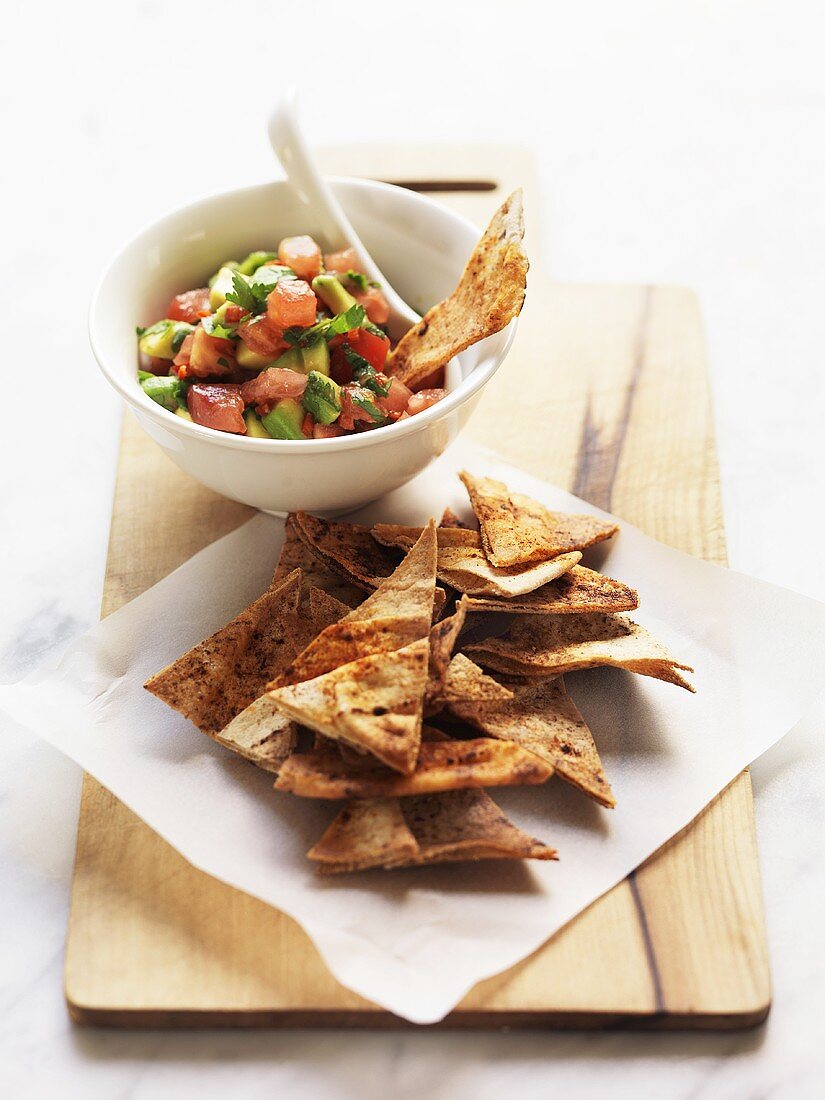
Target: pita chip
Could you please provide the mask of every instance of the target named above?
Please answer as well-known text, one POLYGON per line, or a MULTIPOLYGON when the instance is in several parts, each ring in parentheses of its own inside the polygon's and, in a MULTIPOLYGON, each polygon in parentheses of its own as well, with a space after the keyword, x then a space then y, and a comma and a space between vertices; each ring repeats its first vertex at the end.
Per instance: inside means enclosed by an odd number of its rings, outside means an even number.
MULTIPOLYGON (((491 565, 480 546, 480 536, 477 532, 461 528, 437 528, 438 542, 437 576, 439 580, 465 594, 475 596, 492 596, 507 599, 530 593, 565 573, 580 561, 581 554, 573 553, 562 555, 552 560, 504 569, 491 565)), ((383 545, 406 549, 421 529, 377 523, 372 530, 373 537, 383 545)))
POLYGON ((277 774, 284 762, 295 749, 297 741, 297 726, 282 713, 268 695, 263 695, 254 701, 231 720, 223 730, 212 735, 220 744, 245 757, 264 770, 277 774))
POLYGON ((359 603, 363 597, 362 589, 344 580, 341 575, 328 567, 306 544, 299 534, 294 515, 290 514, 285 521, 284 540, 279 559, 273 579, 273 583, 283 579, 296 568, 300 568, 302 572, 302 585, 301 589, 302 603, 307 599, 311 588, 315 587, 347 605, 348 609, 359 603))
POLYGON ((553 558, 572 551, 580 551, 614 535, 618 530, 618 525, 590 515, 571 515, 552 511, 526 495, 510 492, 504 483, 490 478, 478 478, 463 470, 459 475, 468 492, 473 509, 479 522, 484 551, 492 564, 501 567, 509 567, 553 558))
POLYGON ((511 699, 497 703, 480 705, 464 700, 452 700, 448 706, 453 713, 487 736, 511 741, 534 753, 551 766, 559 777, 572 784, 605 807, 614 808, 615 801, 590 730, 566 690, 562 676, 553 679, 513 686, 511 699))
POLYGON ((313 679, 273 690, 270 695, 288 717, 332 739, 341 741, 371 754, 395 770, 408 774, 414 770, 420 744, 424 690, 426 685, 429 651, 429 641, 425 638, 396 651, 366 656, 313 679))
POLYGON ((453 512, 451 508, 447 507, 444 511, 438 524, 439 528, 467 529, 468 525, 466 524, 453 512))
POLYGON ((557 859, 555 850, 517 828, 482 789, 466 790, 398 799, 353 800, 343 809, 308 855, 323 875, 381 867, 388 870, 433 863, 488 859, 557 859))
POLYGON ((679 662, 647 630, 622 615, 584 614, 580 615, 563 615, 519 616, 503 634, 466 645, 465 650, 483 666, 511 675, 549 677, 580 669, 602 666, 616 667, 676 684, 690 691, 695 690, 678 670, 692 672, 693 668, 679 662))
MULTIPOLYGON (((436 538, 432 521, 423 531, 415 545, 391 575, 383 580, 375 592, 354 609, 324 628, 269 686, 273 689, 315 678, 365 656, 396 651, 428 635, 432 618, 435 590, 436 538)), ((316 605, 320 606, 321 597, 316 595, 316 605)))
POLYGON ((301 581, 301 570, 295 570, 282 581, 273 583, 262 596, 228 624, 148 680, 144 686, 168 705, 183 714, 205 733, 213 737, 262 694, 269 679, 289 663, 296 651, 299 628, 297 612, 301 581))
POLYGON ((329 569, 360 589, 370 592, 395 570, 396 563, 394 557, 375 542, 370 535, 370 528, 360 525, 328 520, 302 512, 293 513, 296 532, 309 550, 329 569))
POLYGON ((453 656, 447 671, 443 692, 443 701, 451 710, 454 703, 460 703, 475 706, 500 703, 513 698, 513 690, 489 676, 462 652, 453 656))
POLYGON ((493 612, 519 614, 574 614, 598 612, 613 613, 635 610, 638 606, 638 595, 636 591, 623 583, 580 565, 575 565, 555 580, 530 593, 515 598, 505 599, 498 597, 467 597, 467 610, 473 612, 493 612))
POLYGON ((388 358, 387 372, 413 389, 469 346, 501 330, 520 313, 525 298, 526 278, 529 265, 523 248, 524 224, 521 190, 513 193, 496 212, 472 254, 456 289, 448 298, 432 308, 401 339, 388 358))
POLYGON ((422 740, 415 770, 405 776, 370 760, 360 761, 346 760, 333 748, 291 755, 281 769, 275 788, 305 797, 328 799, 361 798, 384 796, 406 796, 478 787, 536 785, 544 782, 554 773, 552 764, 510 740, 483 737, 469 740, 422 740))
POLYGON ((456 642, 466 619, 466 598, 462 597, 456 606, 453 615, 435 624, 431 629, 429 635, 430 648, 427 685, 425 690, 424 709, 425 715, 436 713, 443 706, 443 695, 448 670, 456 642))

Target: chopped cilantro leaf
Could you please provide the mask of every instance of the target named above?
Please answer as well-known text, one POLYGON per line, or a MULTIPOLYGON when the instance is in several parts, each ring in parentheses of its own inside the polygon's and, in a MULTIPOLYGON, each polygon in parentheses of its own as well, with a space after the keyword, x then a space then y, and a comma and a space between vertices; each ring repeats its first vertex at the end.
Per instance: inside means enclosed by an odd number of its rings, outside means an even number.
POLYGON ((233 290, 226 295, 226 300, 239 306, 243 309, 252 314, 260 312, 259 303, 250 285, 244 277, 237 272, 233 272, 233 290))
POLYGON ((292 346, 303 347, 309 347, 313 346, 323 339, 329 341, 333 336, 343 334, 363 325, 365 318, 365 312, 362 306, 356 304, 344 312, 331 318, 327 318, 311 326, 305 328, 297 327, 288 328, 284 333, 284 340, 292 346))
POLYGON ((350 269, 342 274, 340 278, 349 283, 357 287, 361 292, 365 292, 371 287, 377 288, 381 284, 370 279, 363 273, 350 269))
POLYGON ((353 403, 369 414, 374 423, 387 423, 388 419, 380 409, 376 406, 372 400, 372 394, 367 389, 351 388, 349 391, 349 395, 353 403))
POLYGON ((343 350, 345 360, 352 369, 353 379, 363 387, 370 390, 378 396, 386 397, 390 391, 391 381, 382 383, 374 367, 351 347, 347 345, 343 350))
POLYGON ((136 326, 136 333, 139 337, 143 336, 147 329, 141 326, 136 326))

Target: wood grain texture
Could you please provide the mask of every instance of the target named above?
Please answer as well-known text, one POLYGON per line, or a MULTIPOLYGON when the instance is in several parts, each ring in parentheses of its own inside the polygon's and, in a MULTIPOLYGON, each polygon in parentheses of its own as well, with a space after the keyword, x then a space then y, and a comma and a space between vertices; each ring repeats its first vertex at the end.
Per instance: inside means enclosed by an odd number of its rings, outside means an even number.
MULTIPOLYGON (((524 314, 513 352, 486 392, 468 432, 482 442, 506 440, 506 457, 533 474, 564 485, 682 550, 722 563, 725 547, 701 319, 695 297, 680 288, 561 286, 536 276, 534 265, 524 314), (512 402, 511 393, 530 393, 530 402, 512 402)), ((66 960, 66 993, 71 1015, 80 1022, 126 1026, 346 1025, 380 1027, 409 1026, 344 989, 329 974, 309 940, 291 919, 197 871, 94 780, 84 783, 66 960)), ((588 908, 529 959, 472 989, 444 1026, 555 1026, 745 1027, 761 1022, 769 1009, 770 989, 749 778, 746 772, 731 784, 699 817, 626 880, 588 908)), ((102 613, 110 612, 162 577, 197 550, 245 520, 250 510, 217 497, 178 472, 130 419, 125 424, 102 613), (146 488, 160 477, 176 501, 174 515, 159 514, 146 488)), ((526 178, 528 196, 533 192, 529 164, 517 149, 500 156, 489 147, 454 150, 449 172, 442 152, 362 149, 335 156, 339 171, 396 178, 488 178, 494 164, 499 192, 474 192, 459 199, 467 214, 482 223, 502 194, 526 178)))

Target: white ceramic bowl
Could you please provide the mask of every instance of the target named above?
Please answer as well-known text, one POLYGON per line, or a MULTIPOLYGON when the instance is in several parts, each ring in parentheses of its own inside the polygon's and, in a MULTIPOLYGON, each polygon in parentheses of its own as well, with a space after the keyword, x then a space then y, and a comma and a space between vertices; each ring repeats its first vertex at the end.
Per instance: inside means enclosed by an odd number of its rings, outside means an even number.
MULTIPOLYGON (((251 438, 214 431, 170 414, 146 395, 138 383, 135 326, 159 319, 173 294, 202 284, 225 258, 241 258, 255 248, 272 248, 282 237, 296 233, 315 234, 324 243, 286 182, 279 181, 211 196, 176 211, 145 229, 119 252, 106 271, 92 300, 89 339, 103 373, 132 409, 142 427, 182 470, 217 492, 263 510, 280 513, 298 509, 330 513, 354 509, 404 484, 444 451, 463 427, 487 382, 501 364, 513 339, 515 324, 464 352, 450 370, 448 395, 440 403, 406 421, 361 434, 325 440, 286 441, 251 438)), ((453 291, 480 231, 462 217, 408 190, 371 181, 337 178, 331 184, 366 246, 401 296, 420 313, 453 291)))

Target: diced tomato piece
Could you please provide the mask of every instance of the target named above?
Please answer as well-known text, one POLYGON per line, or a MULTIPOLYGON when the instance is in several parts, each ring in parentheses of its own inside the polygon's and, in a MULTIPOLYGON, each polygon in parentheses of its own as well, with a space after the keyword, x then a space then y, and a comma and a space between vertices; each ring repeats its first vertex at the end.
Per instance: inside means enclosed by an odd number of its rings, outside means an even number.
POLYGON ((324 265, 327 272, 336 273, 342 274, 350 270, 358 272, 362 270, 358 256, 354 248, 348 248, 337 252, 326 254, 324 258, 324 265))
POLYGON ((315 421, 313 416, 308 412, 303 419, 301 431, 305 438, 314 438, 314 429, 315 421))
POLYGON ((187 408, 195 423, 221 431, 237 434, 246 434, 246 426, 243 416, 244 404, 239 385, 218 385, 196 383, 189 387, 187 393, 187 408))
POLYGON ((227 324, 236 324, 240 322, 247 312, 241 307, 232 303, 226 303, 224 318, 227 324))
POLYGON ((360 355, 378 371, 383 370, 390 347, 390 340, 385 336, 375 334, 363 328, 352 330, 345 335, 346 342, 360 355))
POLYGON ((375 423, 371 414, 353 400, 353 394, 375 404, 375 395, 370 391, 358 386, 349 385, 342 388, 340 394, 341 407, 342 409, 337 422, 341 427, 347 430, 353 430, 357 422, 361 421, 368 425, 375 423))
POLYGON ((364 292, 354 287, 349 287, 350 292, 358 304, 362 305, 370 322, 376 325, 385 325, 389 317, 390 311, 388 301, 380 289, 376 287, 368 287, 364 292))
POLYGON ((278 283, 267 298, 267 317, 271 324, 283 330, 292 326, 307 327, 313 325, 316 319, 317 299, 309 284, 301 280, 285 279, 278 283))
POLYGON ((446 389, 423 389, 413 394, 410 398, 406 410, 410 416, 414 416, 442 400, 447 394, 446 389))
POLYGON ((291 369, 274 366, 263 371, 254 378, 242 385, 240 391, 245 403, 269 411, 274 404, 286 397, 298 399, 302 396, 307 382, 307 376, 291 369))
POLYGON ((196 325, 200 319, 211 312, 209 299, 210 295, 209 287, 191 290, 173 297, 166 312, 166 317, 173 320, 184 321, 196 325))
POLYGON ((232 340, 210 336, 203 327, 199 326, 195 331, 189 355, 187 375, 199 377, 220 376, 231 374, 235 367, 235 352, 232 340))
POLYGON ((262 316, 241 323, 238 329, 238 334, 240 338, 249 349, 257 354, 274 359, 288 346, 283 340, 282 330, 271 324, 266 316, 262 316))
POLYGON ((396 419, 405 411, 412 396, 412 391, 398 379, 392 378, 390 382, 390 388, 386 397, 376 398, 376 403, 382 411, 396 419))
POLYGON ((173 360, 173 366, 179 377, 185 377, 187 372, 190 359, 191 351, 194 341, 194 335, 190 334, 185 337, 177 354, 173 360))
POLYGON ((313 430, 313 438, 330 438, 339 437, 345 434, 344 430, 337 422, 327 425, 315 422, 313 430))
POLYGON ((278 249, 278 258, 281 263, 291 268, 302 279, 310 281, 321 272, 321 251, 314 239, 307 235, 284 238, 280 243, 278 249))

